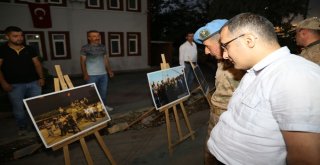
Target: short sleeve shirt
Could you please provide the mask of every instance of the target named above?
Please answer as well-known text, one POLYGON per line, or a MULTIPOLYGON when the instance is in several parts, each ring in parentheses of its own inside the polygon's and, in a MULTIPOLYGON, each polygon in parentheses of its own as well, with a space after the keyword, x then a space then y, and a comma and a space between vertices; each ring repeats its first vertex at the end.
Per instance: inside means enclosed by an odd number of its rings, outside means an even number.
POLYGON ((89 75, 100 75, 105 74, 107 73, 105 67, 106 67, 105 64, 104 57, 107 53, 106 47, 103 45, 102 44, 96 45, 87 44, 82 47, 80 53, 81 55, 86 56, 86 63, 87 71, 89 75))
POLYGON ((40 79, 37 73, 32 59, 38 56, 36 52, 32 47, 28 46, 26 46, 18 53, 7 45, 7 44, 0 46, 0 57, 3 61, 1 69, 2 72, 6 81, 11 84, 22 83, 26 83, 40 79))
POLYGON ((309 61, 299 56, 292 55, 287 47, 283 47, 270 54, 248 71, 241 81, 238 87, 234 93, 228 105, 228 110, 221 115, 218 123, 213 129, 210 137, 208 141, 208 147, 210 151, 217 159, 226 164, 247 164, 258 165, 268 164, 281 165, 286 164, 286 159, 287 153, 285 143, 281 131, 296 131, 320 133, 320 67, 316 64, 309 61))

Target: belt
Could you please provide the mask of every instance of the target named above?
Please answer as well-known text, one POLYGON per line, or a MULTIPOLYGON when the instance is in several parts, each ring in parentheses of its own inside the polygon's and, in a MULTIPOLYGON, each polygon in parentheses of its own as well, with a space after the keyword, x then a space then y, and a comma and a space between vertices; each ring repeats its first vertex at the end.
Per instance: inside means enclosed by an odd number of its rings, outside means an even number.
MULTIPOLYGON (((190 64, 190 61, 184 61, 185 64, 190 64)), ((191 62, 195 65, 198 63, 196 62, 191 62)))

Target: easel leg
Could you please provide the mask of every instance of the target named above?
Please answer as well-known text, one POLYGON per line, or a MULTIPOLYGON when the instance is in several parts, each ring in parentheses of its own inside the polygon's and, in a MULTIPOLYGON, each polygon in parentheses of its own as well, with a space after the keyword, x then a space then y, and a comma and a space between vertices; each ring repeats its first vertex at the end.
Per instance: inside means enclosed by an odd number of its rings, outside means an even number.
POLYGON ((95 135, 97 139, 100 146, 104 152, 106 156, 107 156, 112 165, 116 165, 116 163, 111 154, 109 150, 105 144, 99 132, 97 132, 99 131, 95 132, 95 135))
POLYGON ((182 133, 180 123, 179 116, 178 115, 176 106, 173 106, 174 114, 176 122, 176 126, 178 131, 179 139, 180 141, 182 138, 182 133))
POLYGON ((93 165, 93 161, 90 154, 84 138, 81 138, 80 140, 81 146, 83 151, 88 164, 89 165, 93 165))
POLYGON ((186 124, 188 128, 189 132, 193 134, 191 136, 192 140, 196 139, 195 138, 194 133, 192 133, 193 131, 192 131, 190 123, 187 115, 184 107, 183 103, 180 103, 180 106, 182 110, 185 120, 186 124))
POLYGON ((168 109, 165 109, 166 124, 167 129, 168 141, 168 147, 170 155, 172 155, 172 147, 171 132, 171 128, 170 124, 169 113, 168 109))
POLYGON ((64 147, 63 145, 63 149, 65 161, 65 165, 70 165, 70 163, 71 165, 69 152, 68 145, 65 145, 64 147))

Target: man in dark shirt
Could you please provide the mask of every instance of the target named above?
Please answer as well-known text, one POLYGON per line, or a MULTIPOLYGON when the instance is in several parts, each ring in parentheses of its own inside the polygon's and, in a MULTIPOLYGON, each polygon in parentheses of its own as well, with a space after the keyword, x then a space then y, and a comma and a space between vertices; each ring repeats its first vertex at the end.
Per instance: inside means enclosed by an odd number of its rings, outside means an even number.
POLYGON ((26 134, 28 124, 28 119, 24 108, 23 99, 26 98, 36 96, 41 94, 41 88, 44 84, 44 79, 42 71, 42 66, 34 49, 29 46, 23 44, 24 39, 22 30, 18 27, 10 26, 5 29, 5 34, 8 41, 7 43, 0 47, 0 83, 3 89, 7 92, 12 105, 13 113, 16 119, 17 125, 19 126, 19 130, 18 134, 21 136, 26 134))

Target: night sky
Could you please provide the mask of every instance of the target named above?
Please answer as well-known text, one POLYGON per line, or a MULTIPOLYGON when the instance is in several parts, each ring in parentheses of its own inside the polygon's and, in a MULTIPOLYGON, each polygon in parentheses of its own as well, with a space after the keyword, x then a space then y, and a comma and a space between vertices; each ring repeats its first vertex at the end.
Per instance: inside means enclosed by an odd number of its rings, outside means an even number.
POLYGON ((309 8, 308 17, 313 17, 315 16, 320 17, 320 1, 318 0, 310 0, 309 3, 309 8))
POLYGON ((96 103, 94 102, 100 101, 97 90, 95 89, 94 85, 90 84, 92 85, 87 85, 70 89, 60 92, 55 93, 51 93, 44 95, 39 96, 26 101, 27 104, 31 112, 34 117, 50 111, 58 109, 60 107, 65 107, 70 105, 72 101, 77 100, 83 99, 85 97, 89 100, 89 104, 92 103, 96 103))

